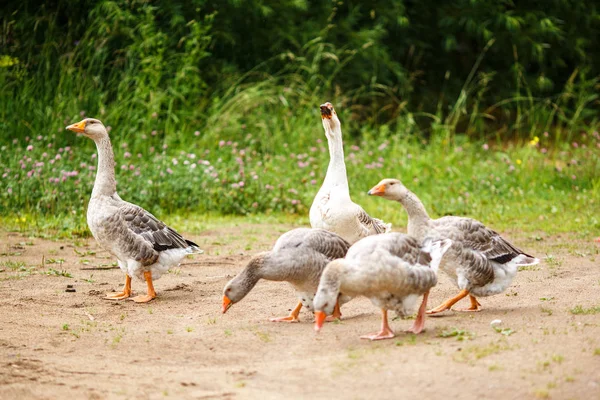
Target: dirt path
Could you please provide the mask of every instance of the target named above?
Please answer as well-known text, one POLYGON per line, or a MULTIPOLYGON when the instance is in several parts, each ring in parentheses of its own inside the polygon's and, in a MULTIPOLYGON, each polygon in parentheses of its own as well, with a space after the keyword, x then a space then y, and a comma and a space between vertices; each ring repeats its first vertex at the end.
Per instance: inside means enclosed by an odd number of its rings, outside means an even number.
MULTIPOLYGON (((277 237, 291 227, 246 225, 188 236, 206 250, 156 282, 159 298, 146 305, 102 300, 104 293, 120 288, 125 278, 118 269, 108 269, 114 261, 91 240, 49 241, 0 231, 0 399, 48 398, 84 398, 97 399, 152 398, 228 399, 247 398, 374 398, 380 395, 396 399, 417 396, 423 399, 473 398, 500 399, 547 398, 560 399, 600 399, 600 247, 591 240, 581 241, 566 236, 537 238, 507 232, 518 245, 545 259, 539 266, 521 271, 506 294, 482 299, 484 310, 478 314, 451 312, 427 320, 425 333, 417 336, 400 332, 412 323, 403 319, 391 322, 397 333, 396 339, 379 342, 361 341, 358 336, 379 329, 380 313, 365 299, 357 299, 343 307, 344 322, 327 324, 318 336, 312 331, 311 316, 304 313, 302 324, 268 323, 268 317, 285 315, 297 302, 292 290, 286 284, 261 281, 242 303, 234 305, 225 316, 220 313, 222 287, 241 268, 252 254, 269 248, 277 237), (491 320, 501 319, 504 335, 490 328, 491 320), (72 285, 77 292, 66 292, 67 285, 72 285)), ((435 305, 457 292, 444 276, 432 294, 429 305, 435 305)), ((143 290, 145 285, 134 280, 134 289, 143 290)))

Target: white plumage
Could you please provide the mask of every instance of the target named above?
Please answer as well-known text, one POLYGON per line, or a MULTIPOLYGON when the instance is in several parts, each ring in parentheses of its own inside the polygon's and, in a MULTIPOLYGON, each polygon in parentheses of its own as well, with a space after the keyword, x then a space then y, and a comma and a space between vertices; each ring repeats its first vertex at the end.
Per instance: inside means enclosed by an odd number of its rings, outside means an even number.
POLYGON ((350 196, 345 164, 342 139, 341 124, 331 103, 326 103, 320 106, 323 125, 328 142, 330 155, 330 160, 325 179, 312 204, 309 215, 311 227, 324 229, 336 233, 352 244, 360 239, 370 235, 388 232, 391 230, 391 224, 386 224, 380 220, 369 216, 362 208, 351 200, 350 196))

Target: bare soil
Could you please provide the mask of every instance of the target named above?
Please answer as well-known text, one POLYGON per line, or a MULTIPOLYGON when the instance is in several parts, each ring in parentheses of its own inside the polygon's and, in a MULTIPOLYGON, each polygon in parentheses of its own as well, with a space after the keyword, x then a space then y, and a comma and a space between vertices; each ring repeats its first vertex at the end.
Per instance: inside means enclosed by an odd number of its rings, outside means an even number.
MULTIPOLYGON (((223 285, 242 268, 252 254, 269 248, 280 234, 292 227, 281 225, 243 225, 188 236, 206 250, 155 282, 159 297, 148 304, 103 300, 104 293, 120 289, 125 279, 120 270, 112 268, 113 259, 92 240, 53 241, 0 231, 0 399, 46 399, 65 398, 114 399, 137 398, 233 399, 254 398, 353 398, 492 399, 600 399, 600 246, 590 238, 581 240, 572 235, 548 237, 506 232, 507 238, 544 260, 540 265, 520 271, 511 288, 504 294, 481 299, 484 309, 477 313, 448 312, 427 319, 425 332, 419 335, 402 333, 412 322, 399 319, 391 323, 398 336, 391 340, 372 342, 361 340, 358 336, 379 330, 380 312, 366 299, 356 299, 343 307, 343 322, 326 324, 320 334, 314 333, 309 313, 297 324, 268 322, 269 317, 286 315, 297 302, 292 289, 284 283, 261 281, 247 297, 223 315, 220 311, 223 285), (497 332, 489 324, 497 318, 502 321, 497 332), (76 292, 66 291, 69 284, 76 292)), ((458 292, 443 275, 429 299, 432 307, 458 292)), ((134 280, 134 291, 144 292, 144 283, 134 280)))

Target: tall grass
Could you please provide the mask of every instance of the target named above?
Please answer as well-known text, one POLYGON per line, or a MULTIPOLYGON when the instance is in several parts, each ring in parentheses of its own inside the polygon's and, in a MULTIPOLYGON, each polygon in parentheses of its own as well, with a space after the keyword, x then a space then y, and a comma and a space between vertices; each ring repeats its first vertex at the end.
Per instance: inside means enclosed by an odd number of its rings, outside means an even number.
MULTIPOLYGON (((496 44, 489 39, 455 98, 442 89, 433 113, 407 99, 419 76, 407 76, 405 84, 396 86, 380 83, 375 73, 369 83, 344 91, 343 73, 372 50, 369 44, 354 48, 327 42, 327 28, 293 51, 286 51, 244 72, 211 61, 211 36, 214 14, 200 15, 195 20, 165 19, 160 9, 147 2, 125 7, 117 1, 103 1, 93 8, 85 30, 59 34, 58 14, 49 13, 35 22, 40 34, 47 36, 27 58, 0 57, 0 168, 0 215, 7 221, 21 221, 24 215, 69 216, 83 232, 83 215, 95 173, 95 149, 89 140, 64 131, 64 126, 87 116, 100 117, 109 127, 117 158, 120 195, 159 214, 221 213, 226 214, 291 213, 305 215, 323 178, 328 158, 317 105, 332 100, 343 122, 349 176, 354 197, 373 214, 402 225, 406 219, 396 205, 367 198, 364 192, 384 177, 399 177, 424 200, 434 215, 459 214, 474 216, 507 227, 515 223, 529 229, 566 230, 584 226, 583 231, 599 228, 597 210, 600 195, 597 79, 576 68, 558 96, 535 97, 523 72, 516 49, 513 54, 515 95, 490 105, 485 101, 496 74, 481 69, 482 62, 496 44)), ((451 77, 448 71, 439 84, 444 87, 451 77)))

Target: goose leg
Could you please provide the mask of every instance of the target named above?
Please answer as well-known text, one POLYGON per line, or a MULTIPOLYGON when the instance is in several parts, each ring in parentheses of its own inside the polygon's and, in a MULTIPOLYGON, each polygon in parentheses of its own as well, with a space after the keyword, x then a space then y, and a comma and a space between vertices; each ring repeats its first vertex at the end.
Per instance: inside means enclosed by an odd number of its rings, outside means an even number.
POLYGON ((332 315, 328 316, 326 319, 327 322, 332 322, 336 320, 340 320, 342 315, 341 312, 339 302, 339 300, 337 300, 332 315))
POLYGON ((425 312, 427 305, 427 301, 429 293, 429 290, 424 293, 423 299, 418 311, 417 316, 413 324, 410 328, 405 331, 407 332, 411 332, 415 334, 419 334, 424 328, 425 322, 425 312))
POLYGON ((130 297, 132 292, 131 289, 131 277, 128 275, 126 275, 126 281, 124 286, 122 292, 117 292, 107 293, 105 298, 108 299, 119 300, 124 299, 130 297))
POLYGON ((147 285, 147 295, 140 295, 133 298, 132 299, 134 302, 139 303, 145 303, 150 301, 156 297, 156 293, 154 289, 152 279, 152 275, 151 271, 145 271, 144 273, 144 277, 146 281, 147 285))
POLYGON ((459 294, 452 298, 446 301, 437 307, 426 312, 428 314, 434 314, 448 310, 457 302, 462 299, 468 295, 469 295, 469 293, 466 289, 461 291, 459 294))
POLYGON ((367 335, 361 336, 361 339, 377 340, 388 339, 392 338, 396 335, 394 333, 390 328, 388 323, 387 310, 382 308, 382 325, 381 330, 378 334, 367 335))
POLYGON ((481 311, 481 305, 475 297, 469 294, 470 303, 470 307, 461 309, 456 310, 458 311, 469 312, 476 312, 481 311))
POLYGON ((298 317, 303 304, 301 303, 303 302, 299 302, 295 309, 291 312, 289 316, 285 317, 273 318, 270 319, 271 322, 300 322, 298 317))

